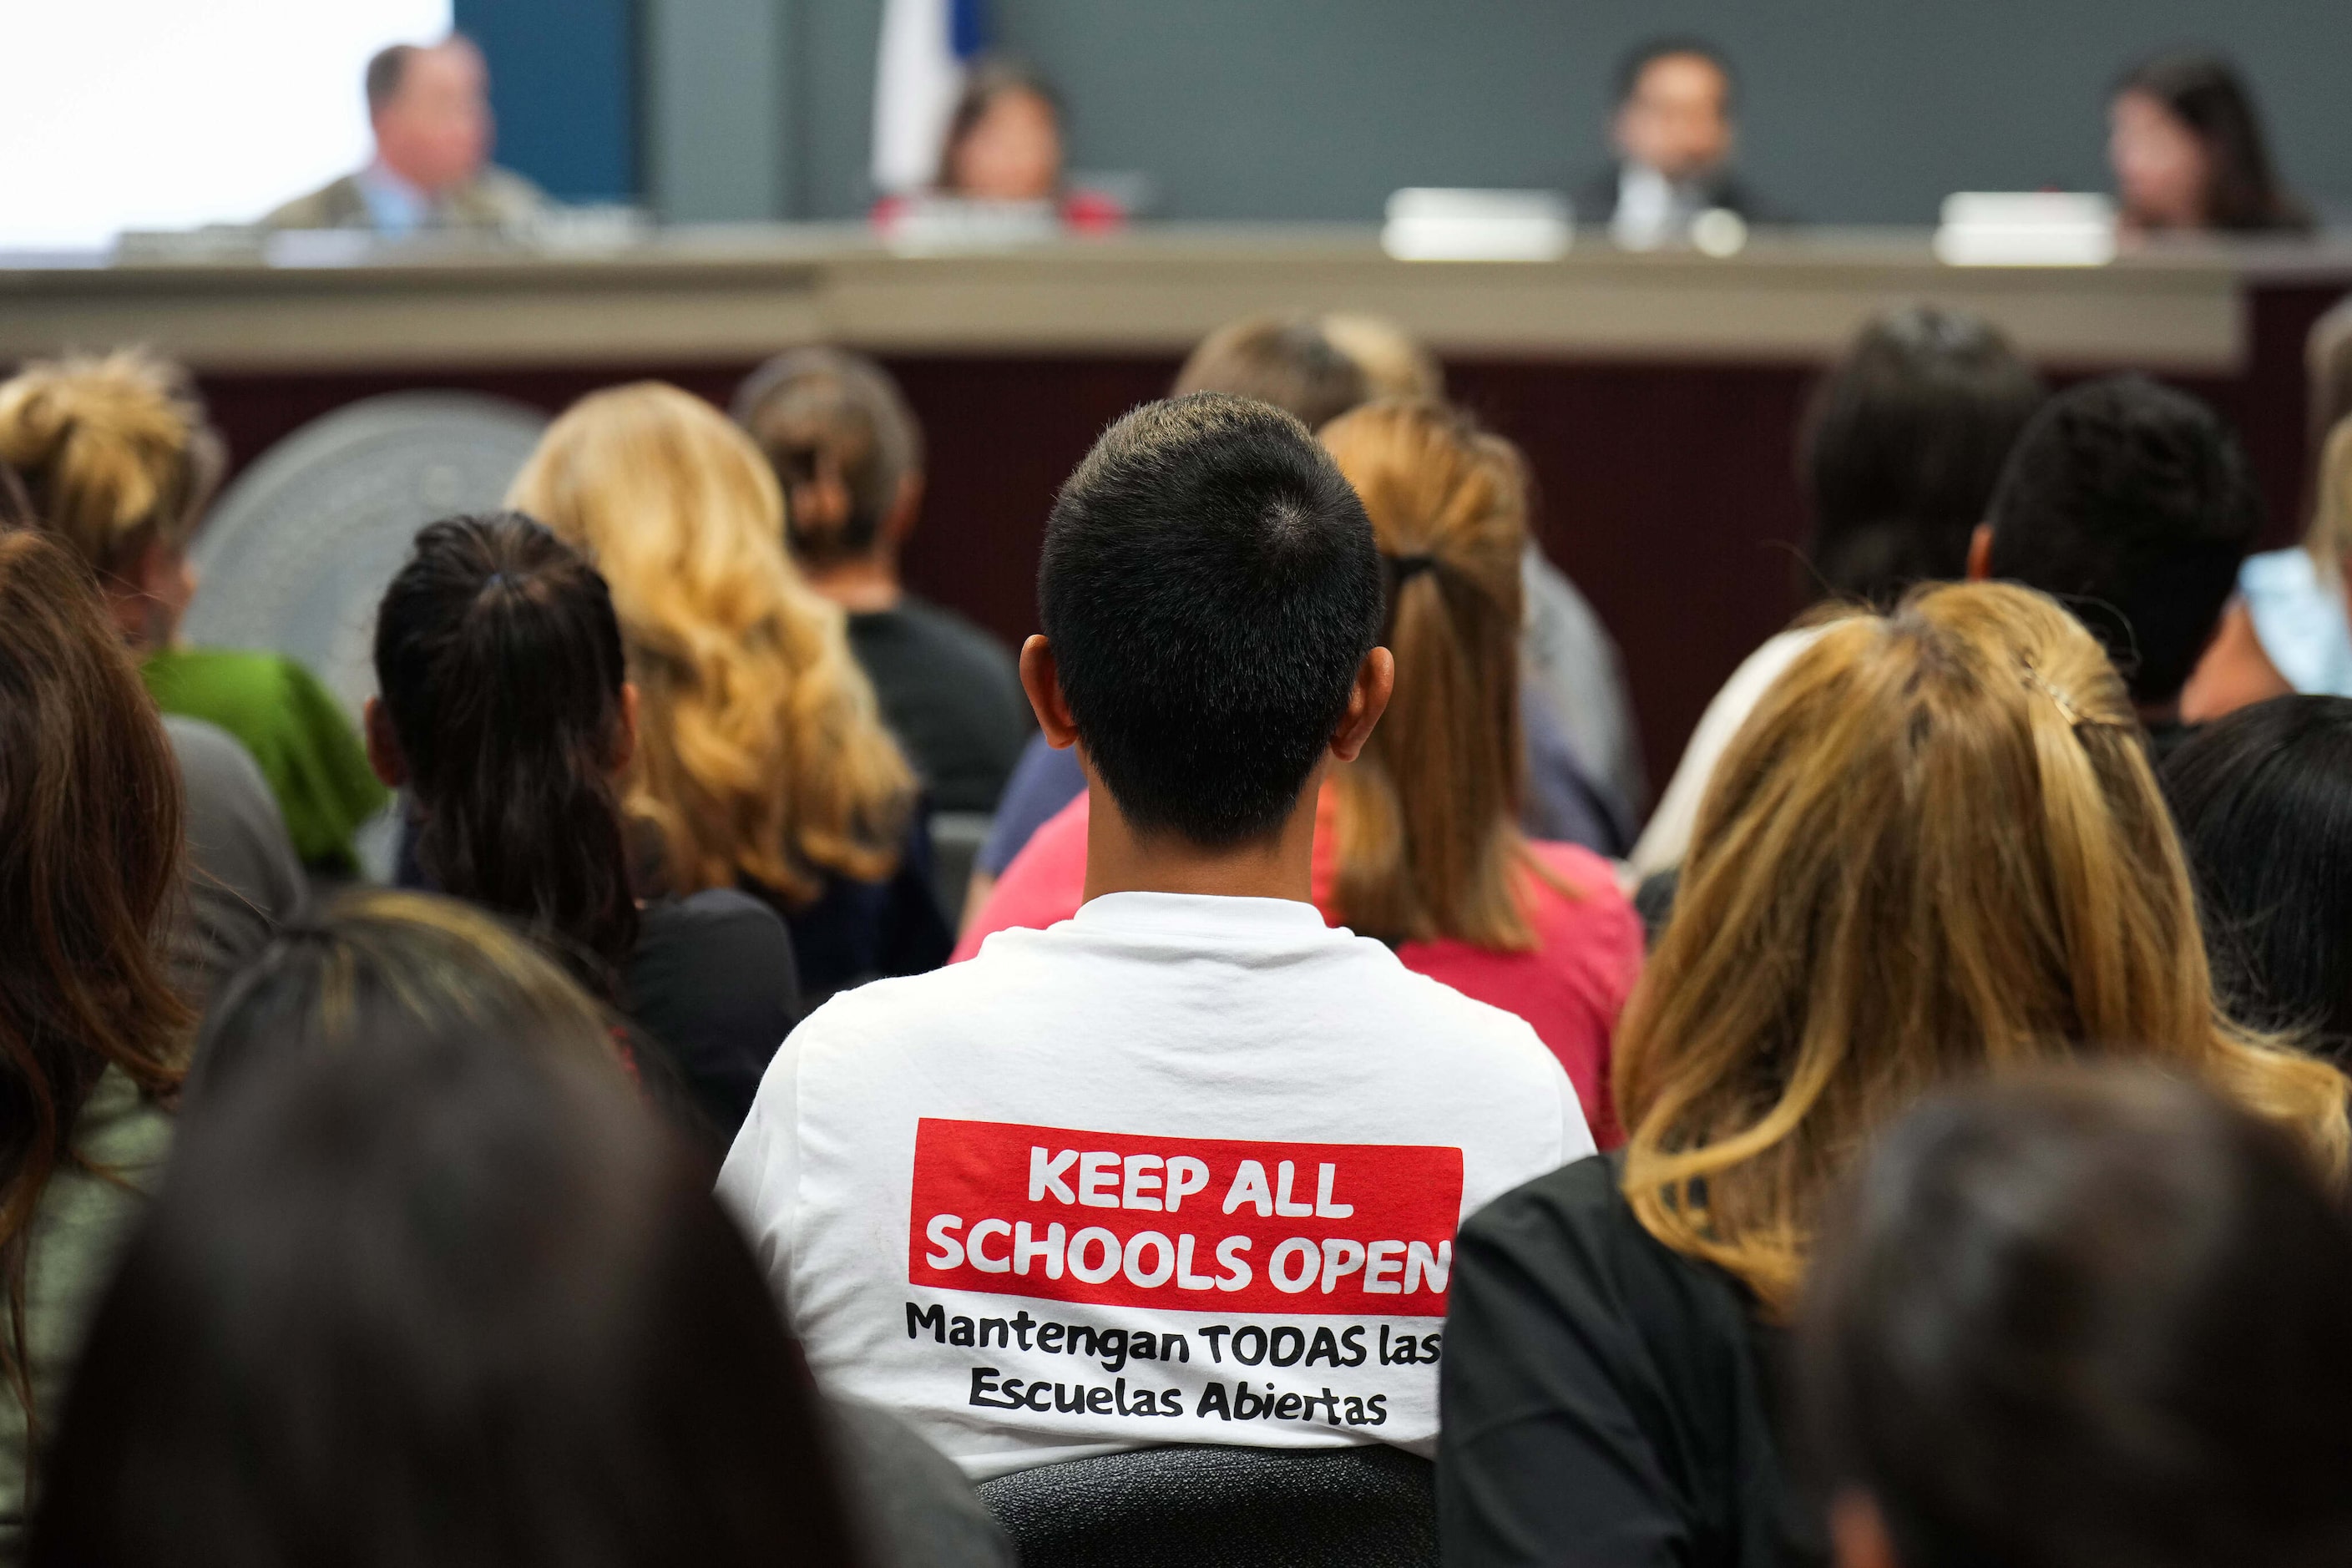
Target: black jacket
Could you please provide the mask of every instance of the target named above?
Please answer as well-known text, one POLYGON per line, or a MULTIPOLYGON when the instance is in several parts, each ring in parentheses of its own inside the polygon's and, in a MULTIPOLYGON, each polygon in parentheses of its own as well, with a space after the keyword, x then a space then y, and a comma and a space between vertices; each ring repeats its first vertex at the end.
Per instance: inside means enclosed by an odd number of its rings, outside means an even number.
POLYGON ((1789 1484, 1782 1461, 1777 1382, 1785 1335, 1759 1321, 1750 1296, 1728 1275, 1669 1250, 1641 1227, 1619 1190, 1620 1159, 1590 1157, 1507 1193, 1468 1220, 1457 1239, 1443 1365, 1438 1489, 1441 1535, 1448 1568, 1506 1564, 1616 1568, 1806 1568, 1828 1562, 1818 1511, 1789 1484))
MULTIPOLYGON (((1707 205, 1731 211, 1751 225, 1787 222, 1789 218, 1763 200, 1747 182, 1727 169, 1721 169, 1703 183, 1707 205)), ((1594 171, 1572 191, 1572 217, 1579 226, 1608 226, 1614 217, 1619 197, 1622 163, 1613 162, 1594 171)))

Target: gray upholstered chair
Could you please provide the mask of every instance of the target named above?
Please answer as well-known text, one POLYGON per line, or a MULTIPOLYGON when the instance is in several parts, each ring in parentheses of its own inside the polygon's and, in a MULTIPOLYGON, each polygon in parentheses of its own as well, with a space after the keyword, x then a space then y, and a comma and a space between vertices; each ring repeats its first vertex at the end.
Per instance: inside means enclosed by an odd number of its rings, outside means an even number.
POLYGON ((1435 1568, 1438 1559, 1433 1465, 1400 1450, 1381 1446, 1306 1450, 1179 1445, 1021 1470, 980 1484, 980 1497, 1013 1538, 1024 1568, 1435 1568))
POLYGON ((464 392, 409 392, 367 398, 320 417, 279 441, 247 467, 222 495, 191 548, 200 584, 184 626, 193 644, 276 650, 306 663, 356 715, 373 689, 372 645, 375 606, 419 526, 445 515, 496 508, 548 422, 535 409, 464 392))
POLYGON ((959 927, 974 863, 994 821, 989 814, 966 812, 941 812, 931 815, 929 825, 934 857, 934 892, 951 930, 959 927))

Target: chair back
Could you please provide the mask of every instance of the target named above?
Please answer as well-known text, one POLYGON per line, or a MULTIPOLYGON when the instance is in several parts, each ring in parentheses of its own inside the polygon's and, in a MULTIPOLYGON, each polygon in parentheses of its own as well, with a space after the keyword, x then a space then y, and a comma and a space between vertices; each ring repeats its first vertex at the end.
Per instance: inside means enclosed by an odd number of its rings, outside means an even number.
POLYGON ((1439 1563, 1433 1464, 1391 1447, 1373 1445, 1326 1449, 1283 1449, 1190 1445, 1150 1448, 1022 1470, 981 1483, 980 1497, 1013 1539, 1024 1568, 1433 1568, 1439 1563))
POLYGON ((311 421, 274 445, 240 473, 215 506, 190 549, 200 584, 183 627, 188 641, 198 645, 269 650, 291 656, 313 670, 355 715, 374 689, 371 649, 377 603, 423 524, 456 513, 496 509, 548 423, 541 413, 505 400, 462 392, 404 392, 363 399, 311 421))
POLYGON ((933 814, 929 823, 934 855, 934 889, 940 908, 951 928, 959 928, 974 862, 992 826, 993 816, 981 812, 941 812, 933 814))

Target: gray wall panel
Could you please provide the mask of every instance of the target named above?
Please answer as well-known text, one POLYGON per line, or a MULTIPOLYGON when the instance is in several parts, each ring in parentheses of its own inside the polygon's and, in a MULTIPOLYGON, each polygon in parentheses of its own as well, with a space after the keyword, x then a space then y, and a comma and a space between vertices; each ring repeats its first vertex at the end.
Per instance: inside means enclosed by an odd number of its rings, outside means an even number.
MULTIPOLYGON (((1156 178, 1163 216, 1192 219, 1372 219, 1388 190, 1404 184, 1569 184, 1601 160, 1608 78, 1621 50, 1658 31, 1696 31, 1718 39, 1738 61, 1747 84, 1746 167, 1766 195, 1801 216, 1822 222, 1923 223, 1952 188, 2096 187, 2104 183, 2104 92, 2123 64, 2150 48, 2186 40, 2218 41, 2236 54, 2257 83, 2289 176, 2307 195, 2352 206, 2352 113, 2342 81, 2352 50, 2352 5, 2326 0, 993 0, 999 41, 1043 65, 1070 100, 1073 162, 1080 167, 1144 171, 1156 178)), ((873 68, 881 0, 646 0, 656 18, 679 14, 720 69, 695 74, 705 101, 655 114, 655 170, 706 207, 761 198, 804 217, 846 216, 865 210, 873 68), (752 149, 706 141, 695 153, 672 142, 734 134, 755 115, 743 61, 759 34, 785 57, 766 133, 791 153, 721 174, 709 165, 714 153, 759 162, 752 149)))

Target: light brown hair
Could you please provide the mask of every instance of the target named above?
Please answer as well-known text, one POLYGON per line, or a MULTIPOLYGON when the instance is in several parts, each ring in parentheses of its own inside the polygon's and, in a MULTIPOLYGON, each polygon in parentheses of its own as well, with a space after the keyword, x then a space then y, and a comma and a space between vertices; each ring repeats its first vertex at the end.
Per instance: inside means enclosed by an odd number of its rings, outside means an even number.
POLYGON ((1366 379, 1368 396, 1444 399, 1445 389, 1443 365, 1424 345, 1388 318, 1342 311, 1321 316, 1318 322, 1325 339, 1357 363, 1366 379))
POLYGON ((1334 342, 1318 321, 1311 317, 1267 315, 1231 321, 1210 333, 1194 350, 1180 370, 1171 392, 1171 398, 1205 391, 1255 398, 1291 413, 1313 430, 1367 400, 1374 391, 1364 367, 1334 342))
POLYGON ((749 376, 734 397, 733 416, 762 451, 787 493, 787 533, 796 557, 821 565, 863 556, 874 550, 908 480, 922 474, 924 458, 921 429, 898 386, 880 364, 863 355, 825 346, 811 346, 777 355, 749 376), (818 503, 831 500, 835 509, 830 516, 818 503))
POLYGON ((1452 937, 1490 950, 1528 951, 1535 942, 1524 906, 1525 879, 1537 869, 1517 825, 1523 784, 1518 679, 1527 495, 1526 468, 1517 449, 1454 410, 1431 401, 1394 400, 1368 405, 1326 426, 1321 439, 1366 506, 1383 562, 1389 595, 1382 640, 1397 660, 1394 697, 1358 762, 1335 770, 1339 873, 1333 897, 1339 918, 1359 932, 1393 942, 1452 937))
POLYGON ((192 1014, 169 981, 162 943, 181 874, 183 810, 178 770, 154 705, 106 614, 86 566, 41 532, 0 531, 0 1261, 9 1309, 0 1368, 35 1425, 26 1342, 26 1274, 30 1237, 46 1184, 59 1166, 75 1165, 73 1125, 105 1068, 116 1068, 145 1096, 165 1100, 178 1089, 192 1014))
POLYGON ((2320 447, 2316 468, 2314 509, 2305 544, 2323 584, 2341 581, 2347 558, 2352 556, 2352 415, 2348 415, 2327 432, 2320 447))
POLYGON ((1779 1311, 1800 1285, 1822 1198, 1872 1136, 1933 1089, 2085 1054, 2140 1059, 2190 1073, 2296 1132, 2339 1180, 2347 1154, 2346 1082, 2335 1068, 2238 1027, 2217 1012, 2188 875, 2123 684, 2096 641, 2051 599, 2012 584, 1979 584, 1924 590, 1890 615, 1857 614, 1832 625, 1768 693, 1712 774, 1671 920, 1631 1000, 1616 1042, 1616 1104, 1629 1133, 1622 1187, 1640 1223, 1668 1247, 1727 1269, 1779 1311))
POLYGON ((590 394, 553 423, 510 489, 508 503, 534 516, 592 558, 609 584, 643 707, 625 808, 658 833, 667 890, 683 893, 751 879, 796 905, 815 900, 827 872, 874 881, 895 870, 917 794, 912 772, 881 721, 875 692, 848 647, 844 612, 810 590, 785 553, 783 500, 774 474, 750 438, 709 405, 675 387, 649 381, 590 394))
POLYGON ((330 1051, 377 1049, 391 1038, 473 1035, 506 1048, 583 1060, 619 1078, 623 1065, 613 1018, 541 945, 487 910, 451 898, 396 889, 362 889, 344 893, 317 917, 282 932, 212 1006, 200 1039, 189 1101, 203 1105, 247 1077, 282 1071, 293 1056, 330 1051))
POLYGON ((186 374, 179 367, 138 351, 121 351, 101 357, 80 355, 29 364, 0 387, 0 460, 18 471, 42 524, 58 534, 100 575, 121 574, 154 542, 173 549, 183 546, 222 478, 226 456, 186 374))

